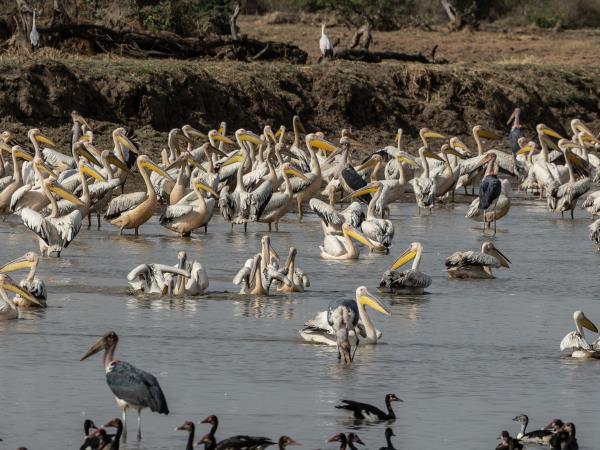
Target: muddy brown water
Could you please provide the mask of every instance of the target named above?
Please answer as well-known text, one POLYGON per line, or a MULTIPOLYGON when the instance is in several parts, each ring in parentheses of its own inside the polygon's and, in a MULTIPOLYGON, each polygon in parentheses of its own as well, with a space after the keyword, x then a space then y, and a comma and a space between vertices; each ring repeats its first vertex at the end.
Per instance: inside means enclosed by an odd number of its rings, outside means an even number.
MULTIPOLYGON (((414 204, 403 204, 392 209, 396 232, 391 255, 370 255, 363 251, 358 262, 326 262, 319 259, 318 246, 323 239, 317 217, 310 215, 299 226, 290 215, 271 239, 282 256, 292 244, 298 248, 298 265, 310 274, 312 286, 307 293, 254 298, 238 295, 231 279, 247 257, 256 252, 266 226, 251 224, 246 235, 239 229, 233 232, 216 216, 207 232, 182 241, 159 226, 155 217, 141 229, 141 237, 117 236, 112 225, 83 230, 61 259, 42 259, 38 275, 48 283, 48 309, 24 314, 21 320, 0 323, 0 434, 5 448, 77 448, 82 440, 83 419, 90 417, 99 425, 120 414, 106 383, 100 355, 79 363, 84 351, 109 328, 121 336, 116 356, 158 376, 172 413, 166 416, 143 412, 143 440, 138 444, 131 432, 127 449, 184 449, 187 435, 173 429, 186 420, 199 421, 210 413, 220 416, 219 439, 235 434, 289 435, 303 443, 303 448, 337 448, 324 441, 338 431, 356 430, 369 449, 383 447, 385 424, 355 423, 346 412, 333 408, 343 398, 365 401, 382 406, 385 393, 394 392, 405 401, 394 405, 398 418, 392 425, 397 448, 482 450, 495 447, 500 430, 519 431, 513 416, 527 412, 533 430, 555 417, 576 422, 580 449, 597 449, 600 406, 597 384, 600 374, 600 361, 576 362, 559 352, 560 339, 575 327, 571 317, 574 309, 583 309, 592 320, 600 321, 599 278, 600 257, 587 237, 588 218, 579 210, 574 221, 560 219, 532 201, 518 201, 500 224, 494 242, 514 263, 510 270, 496 270, 497 280, 453 282, 445 277, 443 259, 456 250, 479 248, 485 238, 475 223, 464 218, 465 203, 435 210, 431 216, 416 216, 414 204), (339 366, 334 348, 305 344, 297 334, 303 323, 335 298, 351 298, 357 285, 366 284, 374 293, 381 274, 411 241, 424 243, 422 270, 434 277, 427 296, 382 296, 394 314, 390 317, 369 313, 383 333, 381 345, 359 348, 352 367, 339 366), (169 300, 130 295, 125 275, 140 262, 175 263, 176 252, 183 249, 206 266, 210 279, 210 292, 200 297, 169 300)), ((4 262, 37 247, 34 237, 13 217, 0 224, 0 261, 4 262)), ((209 428, 197 424, 197 441, 209 428)), ((135 414, 129 416, 130 431, 135 428, 135 414)))

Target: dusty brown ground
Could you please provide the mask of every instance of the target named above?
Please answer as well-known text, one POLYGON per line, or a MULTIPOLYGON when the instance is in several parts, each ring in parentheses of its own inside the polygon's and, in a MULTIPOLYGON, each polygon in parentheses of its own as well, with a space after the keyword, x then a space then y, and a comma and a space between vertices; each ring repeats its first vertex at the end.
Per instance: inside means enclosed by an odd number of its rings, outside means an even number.
MULTIPOLYGON (((410 53, 421 53, 428 55, 434 46, 438 45, 436 58, 443 58, 456 63, 471 63, 484 62, 538 64, 550 65, 555 64, 598 65, 599 61, 597 50, 600 46, 600 30, 568 30, 558 32, 534 28, 509 29, 496 27, 476 32, 467 30, 456 32, 448 32, 443 29, 428 31, 418 28, 407 28, 392 32, 374 32, 371 51, 396 51, 410 53)), ((319 23, 301 24, 270 24, 266 17, 243 16, 240 21, 242 32, 258 39, 292 42, 309 53, 309 63, 317 61, 319 55, 318 41, 320 36, 319 23)), ((327 34, 331 40, 340 39, 340 47, 348 46, 354 31, 342 26, 335 26, 327 28, 327 34)))

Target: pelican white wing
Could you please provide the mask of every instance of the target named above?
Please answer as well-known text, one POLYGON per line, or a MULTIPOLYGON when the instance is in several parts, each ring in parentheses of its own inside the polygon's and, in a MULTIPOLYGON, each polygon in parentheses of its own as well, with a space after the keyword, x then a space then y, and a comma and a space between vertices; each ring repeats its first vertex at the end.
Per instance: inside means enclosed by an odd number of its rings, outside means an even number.
POLYGON ((562 340, 560 344, 560 350, 563 351, 567 349, 572 350, 592 350, 593 348, 582 336, 578 331, 572 331, 565 336, 562 340))
POLYGON ((147 196, 146 192, 135 192, 132 193, 121 195, 112 199, 109 204, 105 216, 106 219, 111 219, 119 216, 126 212, 134 209, 146 200, 147 196))
POLYGON ((460 251, 453 254, 447 258, 445 264, 447 268, 469 266, 488 266, 494 268, 500 268, 501 266, 500 261, 495 257, 482 252, 468 251, 460 252, 460 251))

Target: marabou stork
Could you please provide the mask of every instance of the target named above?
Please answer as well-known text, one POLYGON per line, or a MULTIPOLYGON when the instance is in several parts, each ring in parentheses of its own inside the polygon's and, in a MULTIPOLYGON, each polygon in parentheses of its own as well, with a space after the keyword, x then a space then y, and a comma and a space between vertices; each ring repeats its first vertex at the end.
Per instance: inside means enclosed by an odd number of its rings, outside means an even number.
MULTIPOLYGON (((485 212, 493 205, 495 213, 497 201, 502 191, 502 186, 500 181, 498 178, 495 165, 496 155, 495 153, 489 153, 486 159, 488 165, 486 169, 485 175, 480 184, 479 189, 479 209, 485 212)), ((494 213, 494 235, 496 232, 496 216, 494 213)), ((484 223, 484 231, 485 229, 485 221, 484 223)))
POLYGON ((141 370, 126 362, 113 359, 118 341, 118 335, 113 331, 109 331, 93 345, 89 349, 79 361, 82 361, 104 349, 103 363, 106 373, 106 380, 109 387, 115 396, 118 406, 122 409, 123 421, 123 439, 127 439, 126 412, 128 408, 136 409, 138 413, 137 439, 141 439, 141 410, 147 408, 156 413, 168 415, 169 411, 165 397, 157 379, 151 374, 141 370))
POLYGON ((509 139, 513 155, 516 160, 516 154, 521 147, 519 144, 519 138, 525 137, 520 120, 520 116, 521 112, 520 108, 515 108, 513 112, 507 121, 507 125, 510 125, 512 123, 511 129, 509 135, 509 139))

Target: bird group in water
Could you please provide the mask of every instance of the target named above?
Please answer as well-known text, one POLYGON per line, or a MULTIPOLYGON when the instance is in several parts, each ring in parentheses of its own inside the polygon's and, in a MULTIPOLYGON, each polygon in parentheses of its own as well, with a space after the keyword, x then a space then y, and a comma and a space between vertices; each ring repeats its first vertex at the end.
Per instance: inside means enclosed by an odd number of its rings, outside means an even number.
MULTIPOLYGON (((479 250, 456 251, 444 261, 449 279, 492 279, 492 269, 507 268, 512 264, 491 239, 496 234, 497 222, 510 213, 512 185, 529 195, 535 192, 551 211, 574 215, 577 203, 599 177, 600 159, 590 152, 600 148, 600 140, 580 119, 572 119, 569 139, 541 123, 535 127, 535 139, 527 139, 518 107, 509 119, 511 152, 484 148, 484 141, 497 142, 501 136, 477 124, 472 130, 475 152, 458 137, 449 137, 427 128, 419 129, 420 147, 413 153, 402 149, 403 130, 397 130, 394 144, 369 153, 352 132, 344 128, 337 143, 319 131, 307 133, 298 115, 293 117, 291 134, 282 124, 275 133, 269 124, 258 134, 240 127, 228 138, 226 123, 205 133, 187 125, 172 129, 158 163, 143 153, 142 145, 132 130, 120 127, 112 130, 112 150, 99 150, 90 122, 74 111, 70 150, 64 153, 38 129, 28 130, 28 146, 9 130, 0 134, 0 212, 6 221, 13 216, 38 239, 39 255, 31 251, 0 266, 0 319, 16 319, 21 309, 47 307, 46 283, 35 275, 41 257, 60 257, 76 239, 86 218, 90 228, 94 214, 99 229, 103 218, 121 233, 132 230, 136 236, 144 225, 158 215, 158 224, 182 238, 207 230, 216 212, 233 227, 255 224, 277 233, 283 218, 294 209, 301 222, 308 207, 320 220, 324 243, 316 251, 324 261, 357 260, 362 245, 383 258, 391 251, 395 232, 389 209, 396 202, 414 196, 418 214, 433 211, 435 204, 451 202, 461 190, 479 193, 470 205, 466 217, 482 224, 487 239, 479 250), (145 188, 136 192, 126 184, 137 170, 145 188), (17 271, 29 271, 19 283, 12 278, 17 271), (438 152, 433 141, 443 141, 438 152)), ((107 382, 123 412, 123 419, 113 419, 102 428, 86 422, 87 448, 116 448, 127 433, 126 411, 148 408, 163 415, 170 412, 156 377, 114 357, 118 336, 111 330, 90 348, 82 360, 102 351, 107 382), (117 430, 111 437, 104 428, 117 430)), ((392 314, 383 301, 360 285, 353 299, 335 299, 298 332, 306 342, 337 346, 339 359, 350 366, 360 345, 377 344, 382 335, 367 313, 367 307, 384 315, 392 314)), ((264 235, 259 252, 248 258, 233 280, 241 295, 266 295, 275 292, 301 293, 310 287, 309 275, 296 264, 298 250, 292 246, 283 265, 269 235, 264 235)), ((135 294, 157 294, 170 297, 203 295, 209 287, 208 273, 200 260, 189 261, 186 251, 180 251, 175 264, 134 262, 126 280, 135 294)), ((421 242, 414 242, 398 256, 381 276, 378 288, 380 294, 425 294, 433 279, 419 270, 424 248, 421 242)), ((561 449, 576 449, 575 424, 556 420, 542 431, 525 433, 529 418, 523 414, 514 419, 525 425, 515 439, 503 431, 498 449, 520 448, 521 442, 540 442, 561 449)), ((599 332, 582 311, 574 311, 576 330, 566 335, 559 347, 577 358, 600 358, 600 342, 587 343, 582 329, 599 332)), ((208 449, 260 449, 277 443, 264 437, 236 436, 219 442, 215 437, 217 418, 210 415, 212 430, 199 441, 208 449)), ((386 397, 387 413, 360 402, 343 401, 339 408, 351 410, 357 420, 368 414, 382 420, 396 419, 389 402, 400 400, 392 393, 386 397)), ((600 190, 587 196, 582 205, 593 217, 600 214, 600 190)), ((344 448, 361 442, 357 435, 340 433, 329 439, 344 448)), ((590 224, 590 239, 600 248, 600 219, 590 224)), ((188 449, 194 438, 194 422, 187 422, 177 429, 189 432, 188 449)), ((284 435, 277 442, 280 448, 299 443, 284 435)), ((386 448, 393 448, 391 428, 385 431, 386 448)))

